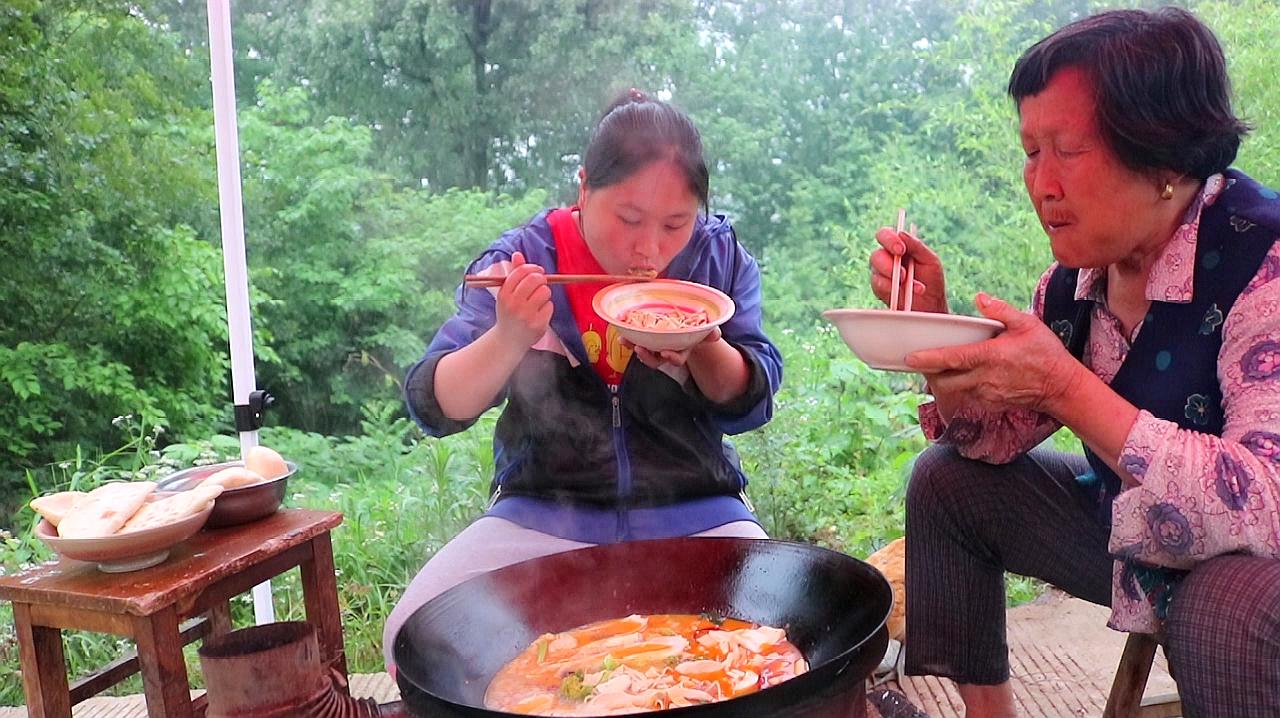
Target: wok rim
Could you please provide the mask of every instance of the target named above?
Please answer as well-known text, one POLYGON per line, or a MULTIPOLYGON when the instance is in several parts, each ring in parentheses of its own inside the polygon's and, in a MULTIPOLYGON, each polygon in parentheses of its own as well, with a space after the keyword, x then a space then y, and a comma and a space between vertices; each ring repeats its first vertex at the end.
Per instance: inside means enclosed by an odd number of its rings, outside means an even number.
MULTIPOLYGON (((794 692, 805 689, 805 684, 823 678, 812 694, 822 695, 842 677, 873 642, 888 643, 887 623, 896 599, 891 584, 878 568, 849 554, 813 544, 790 540, 731 537, 701 537, 684 536, 639 540, 589 546, 532 558, 477 575, 446 590, 415 610, 398 629, 393 647, 396 669, 396 683, 402 694, 406 693, 404 683, 427 698, 464 712, 500 718, 518 718, 522 715, 464 702, 454 701, 424 687, 401 670, 403 653, 409 650, 407 641, 400 638, 417 615, 451 594, 472 590, 483 581, 501 578, 495 575, 504 572, 515 574, 530 569, 526 564, 583 552, 607 552, 623 545, 634 548, 638 545, 692 541, 724 542, 744 545, 764 541, 776 550, 792 551, 796 555, 815 554, 823 560, 844 565, 872 580, 868 592, 881 593, 888 598, 882 611, 876 611, 874 625, 861 639, 844 648, 817 665, 810 663, 808 672, 766 689, 720 701, 637 713, 611 714, 614 718, 645 718, 649 716, 681 716, 710 708, 730 710, 740 701, 756 700, 767 691, 794 692)), ((526 646, 504 660, 503 665, 516 657, 526 646)), ((871 663, 872 671, 882 656, 877 654, 871 663)), ((759 623, 748 617, 726 616, 759 623)), ((569 630, 591 622, 587 622, 559 630, 569 630)), ((406 699, 406 708, 414 715, 410 702, 406 699)), ((859 686, 869 676, 869 672, 859 679, 859 686)), ((493 678, 492 674, 486 678, 486 688, 493 678)))

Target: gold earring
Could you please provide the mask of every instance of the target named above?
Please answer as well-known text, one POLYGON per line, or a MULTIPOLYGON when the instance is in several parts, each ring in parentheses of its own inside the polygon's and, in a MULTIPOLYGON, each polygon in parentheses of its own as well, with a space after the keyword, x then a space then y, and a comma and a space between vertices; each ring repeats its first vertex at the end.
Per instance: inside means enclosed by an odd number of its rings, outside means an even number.
POLYGON ((1160 195, 1161 199, 1166 200, 1171 200, 1174 195, 1174 188, 1171 182, 1166 181, 1160 195))

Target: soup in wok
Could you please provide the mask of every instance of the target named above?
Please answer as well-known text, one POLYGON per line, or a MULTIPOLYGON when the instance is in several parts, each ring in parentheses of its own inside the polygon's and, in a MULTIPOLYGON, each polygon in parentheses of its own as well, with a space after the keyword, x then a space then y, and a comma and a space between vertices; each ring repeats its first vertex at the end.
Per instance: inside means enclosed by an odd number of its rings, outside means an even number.
POLYGON ((808 670, 800 650, 786 640, 785 630, 710 614, 693 614, 635 615, 596 622, 561 633, 543 634, 496 674, 485 695, 485 707, 510 713, 549 716, 594 716, 641 713, 716 702, 742 696, 785 681, 808 670))

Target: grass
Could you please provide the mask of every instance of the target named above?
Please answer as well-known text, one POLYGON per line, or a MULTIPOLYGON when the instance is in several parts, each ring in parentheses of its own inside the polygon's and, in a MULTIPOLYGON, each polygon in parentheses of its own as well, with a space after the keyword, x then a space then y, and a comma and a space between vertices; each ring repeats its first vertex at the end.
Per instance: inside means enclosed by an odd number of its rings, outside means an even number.
MULTIPOLYGON (((856 363, 829 329, 819 329, 803 339, 785 332, 778 339, 788 360, 786 385, 778 397, 774 420, 762 429, 735 438, 760 519, 771 536, 814 543, 863 557, 903 533, 903 497, 912 459, 925 446, 914 419, 920 388, 906 375, 875 373, 856 363)), ((441 440, 425 438, 389 403, 368 408, 359 435, 333 438, 284 428, 263 429, 260 440, 303 465, 291 482, 287 506, 338 509, 345 517, 332 536, 349 669, 354 672, 382 671, 381 637, 384 621, 412 577, 435 551, 482 512, 493 467, 489 442, 496 416, 489 414, 467 433, 441 440)), ((30 477, 31 491, 40 494, 71 487, 86 488, 111 478, 151 476, 164 468, 219 461, 238 453, 238 442, 231 436, 155 448, 161 432, 121 416, 117 424, 126 435, 122 448, 90 459, 81 454, 30 477)), ((13 533, 0 534, 0 568, 10 573, 53 556, 31 533, 35 515, 25 508, 15 516, 13 533)), ((68 632, 66 654, 73 675, 82 675, 133 648, 128 641, 100 634, 68 632)), ((0 706, 23 703, 11 605, 0 603, 0 706)), ((277 620, 303 619, 305 613, 296 570, 273 581, 277 620)), ((1033 599, 1044 587, 1029 579, 1009 577, 1010 605, 1033 599)), ((251 598, 247 593, 232 602, 233 624, 241 627, 253 624, 251 598)), ((201 679, 194 646, 186 650, 189 673, 197 683, 201 679)), ((116 695, 142 691, 137 676, 116 688, 116 695)))

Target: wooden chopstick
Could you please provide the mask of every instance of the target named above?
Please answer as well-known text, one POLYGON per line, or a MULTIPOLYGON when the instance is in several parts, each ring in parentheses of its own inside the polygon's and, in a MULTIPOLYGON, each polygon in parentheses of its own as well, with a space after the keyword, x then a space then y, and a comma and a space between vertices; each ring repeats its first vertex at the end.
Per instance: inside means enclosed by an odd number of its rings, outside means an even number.
MULTIPOLYGON (((911 311, 913 306, 914 284, 914 259, 908 258, 907 263, 906 294, 904 302, 904 311, 911 311)), ((913 238, 917 236, 917 224, 911 223, 909 233, 913 238)))
MULTIPOLYGON (((894 311, 898 309, 899 288, 901 276, 902 255, 895 254, 893 260, 892 279, 891 294, 889 306, 890 311, 894 311)), ((897 229, 898 233, 902 233, 905 228, 905 208, 900 208, 898 216, 897 229)))
MULTIPOLYGON (((603 283, 638 282, 649 281, 653 278, 640 276, 624 275, 594 274, 545 274, 548 284, 561 284, 594 282, 603 283)), ((464 284, 469 287, 499 287, 506 281, 506 276, 490 275, 465 275, 464 284)))

